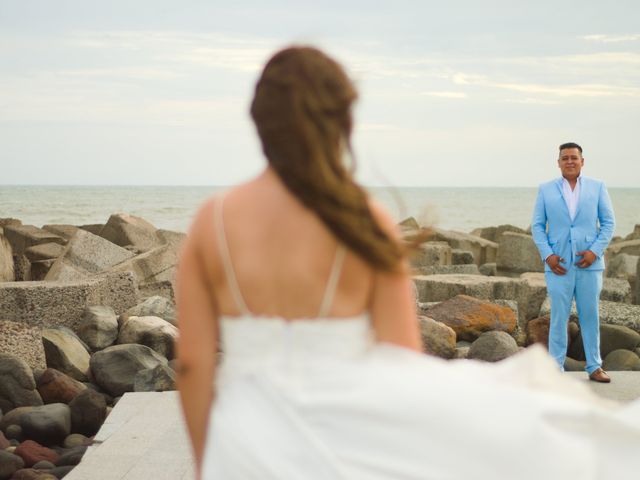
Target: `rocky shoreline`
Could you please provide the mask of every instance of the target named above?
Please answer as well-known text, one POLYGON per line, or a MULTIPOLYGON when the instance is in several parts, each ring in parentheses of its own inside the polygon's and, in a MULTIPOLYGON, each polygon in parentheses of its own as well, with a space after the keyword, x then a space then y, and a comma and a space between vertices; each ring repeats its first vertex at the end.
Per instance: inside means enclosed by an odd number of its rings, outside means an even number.
MULTIPOLYGON (((113 214, 104 225, 46 225, 41 228, 23 224, 18 219, 0 219, 0 480, 61 480, 79 461, 112 408, 126 392, 175 390, 175 341, 178 335, 174 298, 174 280, 182 233, 158 229, 143 219, 124 214, 113 214)), ((426 353, 449 359, 501 360, 534 343, 547 344, 549 308, 541 261, 529 232, 507 225, 478 229, 468 233, 436 229, 412 258, 421 332, 426 353)), ((637 279, 640 274, 640 224, 625 238, 616 238, 607 251, 607 270, 601 305, 602 353, 607 370, 640 370, 640 292, 637 279)), ((584 370, 584 354, 575 310, 569 324, 570 344, 566 370, 584 370)), ((420 234, 421 227, 411 218, 399 224, 407 240, 420 234)))

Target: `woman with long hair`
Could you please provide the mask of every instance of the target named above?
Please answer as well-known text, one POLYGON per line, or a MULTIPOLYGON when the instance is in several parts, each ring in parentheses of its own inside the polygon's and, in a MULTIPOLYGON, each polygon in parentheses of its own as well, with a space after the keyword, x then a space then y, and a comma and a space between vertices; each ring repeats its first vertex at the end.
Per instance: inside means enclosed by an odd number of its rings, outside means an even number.
POLYGON ((251 110, 268 164, 264 171, 256 178, 206 202, 197 213, 182 254, 178 276, 179 340, 179 387, 199 477, 206 479, 299 479, 546 478, 599 478, 602 466, 624 478, 628 467, 638 469, 638 459, 625 454, 640 447, 640 403, 617 411, 602 405, 584 386, 564 379, 544 353, 537 348, 496 365, 479 365, 473 362, 448 362, 422 354, 407 256, 393 220, 355 181, 343 158, 351 151, 352 108, 357 92, 341 66, 321 51, 308 47, 290 47, 275 54, 266 65, 256 87, 251 110))

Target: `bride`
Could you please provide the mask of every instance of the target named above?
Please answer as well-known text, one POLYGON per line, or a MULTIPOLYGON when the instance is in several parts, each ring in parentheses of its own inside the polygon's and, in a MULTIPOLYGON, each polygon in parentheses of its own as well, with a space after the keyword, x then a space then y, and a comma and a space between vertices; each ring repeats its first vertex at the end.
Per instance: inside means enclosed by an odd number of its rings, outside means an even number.
POLYGON ((580 383, 564 378, 542 349, 533 348, 495 366, 464 361, 448 362, 422 354, 408 263, 392 218, 369 198, 343 163, 343 155, 350 150, 351 108, 356 96, 355 88, 339 64, 315 48, 291 47, 276 53, 266 65, 257 84, 251 110, 269 166, 258 177, 206 202, 197 214, 181 258, 178 280, 178 300, 181 335, 178 344, 180 394, 200 479, 565 479, 634 478, 640 471, 640 402, 621 408, 605 404, 580 383))

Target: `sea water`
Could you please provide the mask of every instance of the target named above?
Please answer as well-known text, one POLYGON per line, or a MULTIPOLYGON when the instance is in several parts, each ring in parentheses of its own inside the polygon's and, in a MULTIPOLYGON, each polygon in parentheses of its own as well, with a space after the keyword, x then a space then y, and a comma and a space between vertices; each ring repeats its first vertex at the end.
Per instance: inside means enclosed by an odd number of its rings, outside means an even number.
MULTIPOLYGON (((20 219, 23 223, 39 226, 47 224, 69 224, 78 225, 104 223, 113 212, 124 212, 145 218, 159 228, 181 231, 187 231, 198 206, 209 196, 229 188, 220 186, 0 186, 0 218, 11 217, 20 219)), ((389 209, 399 221, 412 215, 422 225, 433 225, 443 228, 468 232, 478 227, 510 224, 523 228, 529 227, 536 194, 536 188, 511 188, 385 187, 367 187, 370 194, 389 209)), ((640 224, 640 188, 609 188, 616 217, 616 235, 625 236, 633 230, 635 224, 640 224)))

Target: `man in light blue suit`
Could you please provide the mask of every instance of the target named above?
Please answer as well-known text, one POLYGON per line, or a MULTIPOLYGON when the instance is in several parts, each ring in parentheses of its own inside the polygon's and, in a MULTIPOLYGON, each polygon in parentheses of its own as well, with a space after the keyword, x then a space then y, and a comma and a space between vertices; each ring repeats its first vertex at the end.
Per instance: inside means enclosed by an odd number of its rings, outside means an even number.
POLYGON ((614 233, 615 221, 610 198, 603 182, 581 175, 584 160, 581 147, 574 143, 567 143, 559 146, 558 164, 562 177, 540 185, 532 219, 532 234, 545 266, 545 278, 551 302, 551 316, 548 347, 551 355, 563 369, 568 345, 567 326, 573 298, 576 302, 586 359, 586 370, 591 380, 607 383, 611 380, 601 366, 599 324, 599 298, 602 287, 604 264, 603 254, 614 233))

